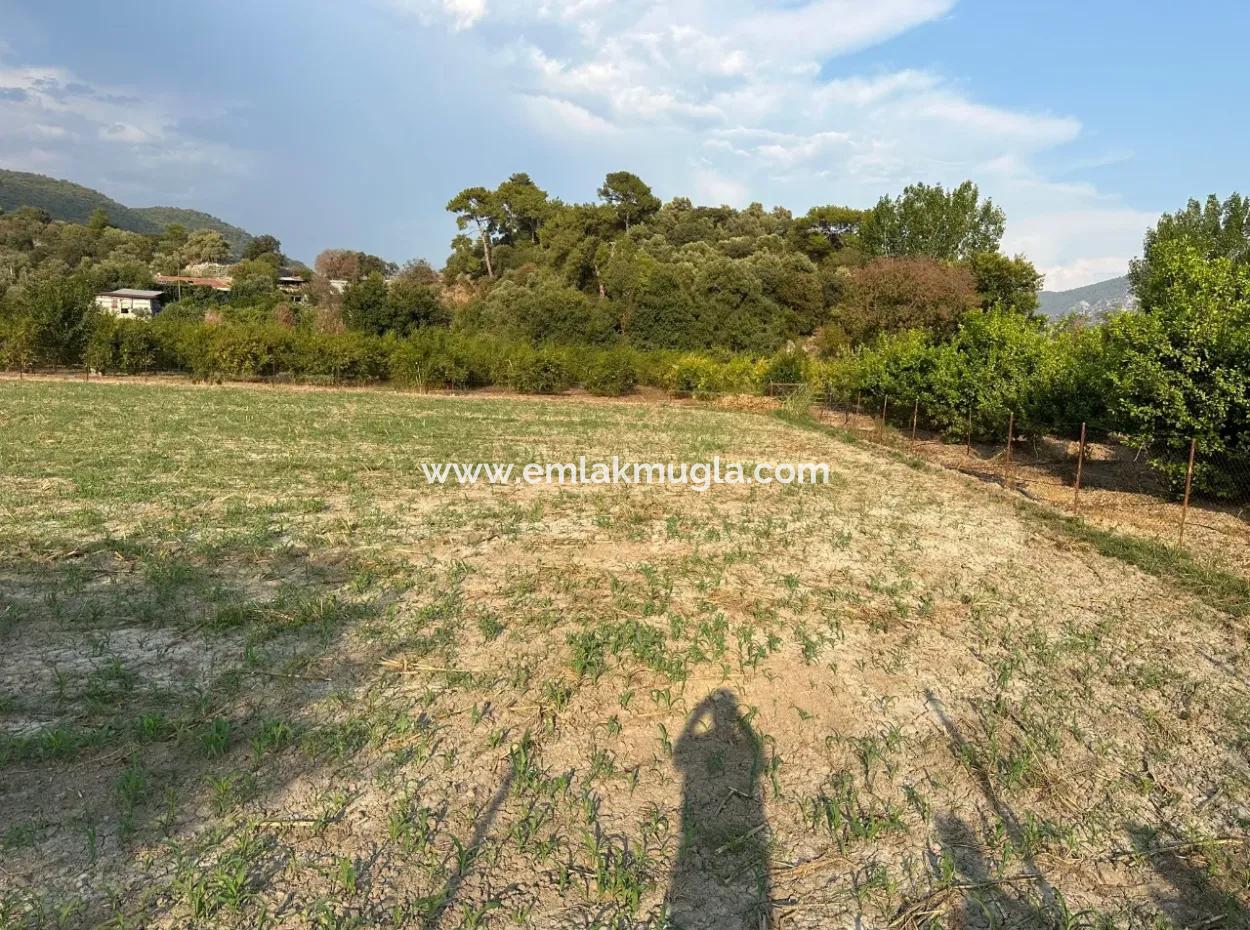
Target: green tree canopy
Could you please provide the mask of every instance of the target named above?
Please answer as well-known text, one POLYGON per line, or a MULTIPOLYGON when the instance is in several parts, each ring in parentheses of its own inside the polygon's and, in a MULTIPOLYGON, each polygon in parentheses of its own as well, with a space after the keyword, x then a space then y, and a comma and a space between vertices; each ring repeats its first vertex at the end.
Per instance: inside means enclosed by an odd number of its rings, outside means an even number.
POLYGON ((628 231, 633 224, 644 222, 660 209, 661 201, 653 195, 650 187, 634 174, 624 171, 608 173, 603 184, 597 192, 600 199, 613 210, 623 229, 628 231))
POLYGON ((997 251, 1005 228, 1005 214, 988 199, 981 201, 977 186, 970 181, 966 181, 949 192, 941 185, 916 184, 908 186, 898 198, 883 196, 863 220, 860 233, 861 243, 869 254, 894 257, 921 256, 947 261, 964 260, 978 253, 997 251))
POLYGON ((1250 200, 1235 192, 1222 202, 1213 193, 1202 203, 1192 198, 1184 209, 1162 216, 1157 225, 1146 232, 1143 248, 1143 257, 1131 263, 1129 275, 1132 288, 1144 308, 1148 308, 1163 299, 1168 286, 1167 275, 1160 271, 1155 259, 1170 243, 1184 243, 1208 259, 1226 258, 1238 265, 1250 264, 1250 200))

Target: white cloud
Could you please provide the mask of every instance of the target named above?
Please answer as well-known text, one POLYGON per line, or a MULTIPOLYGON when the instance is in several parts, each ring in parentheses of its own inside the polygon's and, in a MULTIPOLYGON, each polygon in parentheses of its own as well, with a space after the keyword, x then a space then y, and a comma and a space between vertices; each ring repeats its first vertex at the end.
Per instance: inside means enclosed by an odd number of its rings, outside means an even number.
POLYGON ((451 28, 464 30, 478 60, 490 63, 493 86, 512 86, 533 129, 544 134, 614 136, 615 151, 632 153, 636 161, 622 166, 641 172, 665 197, 690 191, 713 202, 780 201, 796 209, 832 201, 865 206, 915 180, 956 184, 970 176, 1008 212, 1008 248, 1023 250, 1063 285, 1127 265, 1153 215, 1125 209, 1089 184, 1047 177, 1034 167, 1043 155, 1079 139, 1083 127, 1075 116, 988 104, 945 75, 915 68, 858 74, 837 68, 839 56, 872 46, 946 16, 957 0, 773 0, 544 0, 489 0, 463 0, 469 9, 453 16, 453 0, 376 0, 440 15, 451 28))
POLYGON ((184 122, 188 116, 211 122, 227 113, 219 104, 158 94, 147 94, 119 85, 93 83, 64 68, 0 66, 0 164, 15 169, 60 173, 86 183, 107 183, 116 197, 132 193, 143 199, 180 199, 198 183, 218 184, 227 175, 244 172, 249 161, 246 153, 186 129, 184 122))
POLYGON ((428 24, 442 21, 456 31, 470 29, 480 21, 487 13, 486 0, 374 0, 382 7, 400 15, 413 16, 428 24))
POLYGON ((1046 289, 1066 290, 1125 274, 1130 259, 1140 254, 1145 230, 1158 221, 1159 213, 1106 206, 1089 205, 1069 210, 1031 212, 1010 225, 1004 244, 1005 250, 1025 252, 1046 276, 1046 289))
POLYGON ((749 192, 747 187, 743 183, 727 177, 710 168, 696 168, 693 177, 694 193, 701 201, 717 205, 725 204, 740 207, 747 205, 749 192))
POLYGON ((539 95, 525 95, 521 99, 522 106, 533 124, 552 135, 615 135, 620 130, 614 125, 573 102, 554 97, 539 95))

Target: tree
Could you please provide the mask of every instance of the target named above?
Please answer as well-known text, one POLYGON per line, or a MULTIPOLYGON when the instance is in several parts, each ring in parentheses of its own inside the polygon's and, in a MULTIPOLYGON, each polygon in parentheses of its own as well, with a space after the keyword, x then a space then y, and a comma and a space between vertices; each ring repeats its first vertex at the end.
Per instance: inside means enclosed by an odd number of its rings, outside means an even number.
POLYGON ((12 295, 3 313, 14 332, 22 334, 34 362, 41 364, 64 365, 77 363, 88 336, 94 311, 93 290, 88 280, 80 275, 58 276, 33 280, 12 295))
POLYGON ((345 280, 353 283, 375 273, 383 277, 394 273, 396 269, 395 265, 377 256, 359 251, 340 249, 328 249, 322 251, 315 260, 315 269, 318 274, 331 280, 345 280))
POLYGON ((88 220, 87 227, 95 233, 100 233, 111 225, 107 211, 101 207, 97 207, 91 214, 88 220))
POLYGON ((913 184, 907 187, 897 199, 885 195, 866 216, 860 230, 861 243, 871 255, 894 257, 922 256, 945 261, 964 260, 979 252, 997 252, 1005 227, 1005 214, 988 199, 981 201, 978 189, 971 181, 966 181, 949 193, 940 185, 913 184))
POLYGON ((222 263, 230 254, 229 246, 223 235, 215 230, 200 230, 190 235, 178 254, 183 266, 207 263, 222 263))
POLYGON ((1171 243, 1183 243, 1193 248, 1208 259, 1226 258, 1238 265, 1250 264, 1250 199, 1234 193, 1222 202, 1212 193, 1203 204, 1191 198, 1185 209, 1161 217, 1157 225, 1146 232, 1143 248, 1143 257, 1131 263, 1129 277, 1133 291, 1144 308, 1149 308, 1162 299, 1168 285, 1166 277, 1156 271, 1155 256, 1171 243))
POLYGON ((1035 313, 1038 307, 1038 293, 1042 288, 1044 276, 1038 272, 1034 265, 1021 255, 1010 258, 996 252, 981 252, 970 257, 967 264, 976 282, 976 290, 981 295, 983 307, 997 307, 1029 315, 1035 313))
POLYGON ((878 258, 851 272, 843 302, 837 309, 837 321, 852 340, 863 343, 880 333, 917 328, 950 332, 962 316, 978 304, 974 277, 966 267, 921 257, 906 258, 878 258))
POLYGON ((1217 463, 1222 454, 1250 455, 1250 266, 1226 255, 1211 258, 1208 250, 1181 236, 1156 239, 1149 255, 1150 300, 1139 313, 1119 313, 1107 324, 1110 355, 1107 367, 1113 386, 1114 406, 1122 423, 1144 443, 1151 442, 1165 471, 1178 481, 1183 475, 1185 453, 1191 439, 1196 436, 1201 457, 1198 485, 1214 492, 1233 490, 1217 463))
POLYGON ((625 231, 629 230, 632 223, 644 222, 660 209, 661 201, 652 194, 651 188, 633 173, 622 171, 608 173, 603 184, 598 190, 598 197, 612 208, 625 231))
POLYGON ((274 263, 257 258, 240 261, 231 268, 232 285, 231 290, 231 301, 236 304, 246 304, 259 302, 277 296, 277 269, 274 263))
POLYGON ((506 241, 513 242, 524 238, 536 244, 539 240, 539 229, 551 210, 547 193, 538 187, 526 173, 515 173, 498 187, 492 198, 497 220, 506 241))
POLYGON ((385 327, 384 322, 387 317, 387 299, 388 295, 386 282, 380 273, 374 272, 347 287, 343 295, 343 319, 349 328, 369 332, 381 332, 385 327))
POLYGON ((456 215, 457 227, 462 230, 472 223, 476 228, 484 259, 488 277, 494 278, 491 250, 491 240, 497 215, 497 206, 494 193, 483 187, 472 187, 462 191, 448 202, 446 209, 456 215))
POLYGON ((277 256, 280 264, 282 259, 281 244, 277 238, 268 234, 253 237, 244 247, 241 256, 242 260, 253 260, 265 255, 270 254, 277 256))
POLYGON ((813 207, 802 217, 794 221, 792 232, 795 246, 817 261, 831 254, 853 246, 858 243, 858 232, 865 215, 864 211, 842 206, 827 205, 813 207))

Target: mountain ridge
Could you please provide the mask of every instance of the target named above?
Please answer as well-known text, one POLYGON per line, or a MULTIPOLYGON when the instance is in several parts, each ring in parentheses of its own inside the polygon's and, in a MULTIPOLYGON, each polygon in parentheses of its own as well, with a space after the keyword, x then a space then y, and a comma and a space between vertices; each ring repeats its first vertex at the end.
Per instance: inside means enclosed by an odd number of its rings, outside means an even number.
POLYGON ((1077 313, 1096 318, 1121 309, 1134 309, 1137 305, 1136 298, 1132 295, 1129 278, 1125 275, 1077 288, 1061 291, 1042 291, 1039 295, 1039 312, 1054 320, 1072 313, 1077 313))
POLYGON ((238 254, 253 237, 248 231, 202 211, 171 206, 129 207, 99 191, 71 181, 35 173, 0 169, 0 210, 7 212, 22 207, 34 207, 46 210, 53 219, 76 223, 86 223, 95 209, 103 209, 108 215, 110 224, 118 228, 142 234, 158 234, 170 223, 179 223, 192 232, 204 229, 212 229, 222 233, 234 253, 238 254))

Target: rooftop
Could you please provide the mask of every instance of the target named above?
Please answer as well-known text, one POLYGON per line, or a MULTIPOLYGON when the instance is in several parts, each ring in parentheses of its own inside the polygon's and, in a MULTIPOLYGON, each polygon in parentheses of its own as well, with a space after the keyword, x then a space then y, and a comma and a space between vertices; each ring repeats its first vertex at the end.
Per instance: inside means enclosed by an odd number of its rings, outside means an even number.
POLYGON ((157 290, 148 290, 123 288, 101 294, 98 296, 110 297, 140 299, 154 299, 162 297, 164 292, 157 290))

